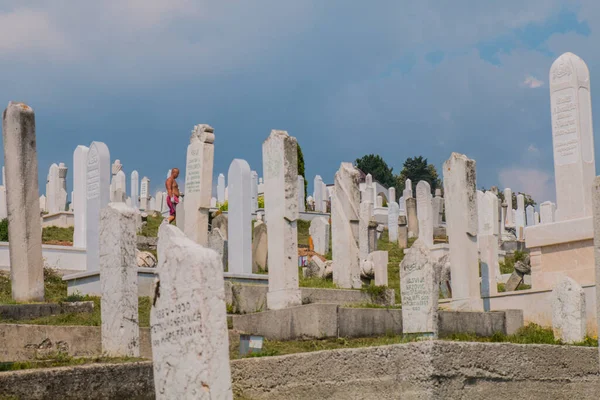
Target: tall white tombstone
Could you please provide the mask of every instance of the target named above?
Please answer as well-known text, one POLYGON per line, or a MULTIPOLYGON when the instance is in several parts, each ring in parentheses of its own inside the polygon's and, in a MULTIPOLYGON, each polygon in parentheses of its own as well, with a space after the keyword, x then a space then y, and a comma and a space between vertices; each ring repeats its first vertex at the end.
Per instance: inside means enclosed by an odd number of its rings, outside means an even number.
POLYGON ((406 200, 413 197, 412 182, 410 179, 406 179, 405 184, 405 188, 403 192, 403 196, 405 200, 406 200))
POLYGON ((322 179, 320 175, 316 175, 314 179, 314 194, 315 208, 315 212, 320 212, 320 213, 324 212, 323 207, 323 191, 322 189, 323 183, 322 179))
POLYGON ((64 212, 66 209, 68 196, 67 189, 66 180, 68 169, 64 163, 60 163, 58 169, 58 175, 59 175, 57 196, 58 212, 64 212))
POLYGON ((405 216, 407 215, 406 210, 406 201, 403 195, 399 200, 399 205, 400 215, 404 215, 405 216))
POLYGON ((591 187, 596 174, 595 163, 590 86, 590 74, 587 66, 582 59, 571 53, 565 53, 554 62, 549 73, 552 126, 556 192, 557 205, 556 216, 556 221, 561 221, 592 216, 592 210, 591 187))
POLYGON ((162 206, 163 208, 164 198, 164 192, 163 192, 159 190, 159 191, 156 192, 154 197, 155 201, 155 204, 154 211, 161 212, 163 211, 162 206))
POLYGON ((6 193, 6 189, 4 186, 0 186, 0 220, 6 219, 8 216, 7 202, 6 193))
POLYGON ((428 182, 424 181, 419 181, 416 187, 417 213, 419 228, 419 234, 418 236, 424 244, 430 247, 433 246, 433 236, 434 218, 432 206, 432 201, 431 188, 428 182))
POLYGON ((531 205, 530 205, 526 207, 526 226, 531 226, 535 225, 535 216, 534 218, 535 211, 534 207, 531 205))
POLYGON ((311 220, 309 231, 310 236, 312 239, 314 250, 317 254, 326 255, 329 251, 330 225, 326 217, 318 217, 311 220))
POLYGON ((86 255, 87 271, 94 271, 99 269, 99 248, 100 240, 99 236, 100 214, 101 209, 107 206, 109 202, 111 169, 109 149, 103 142, 92 142, 87 155, 86 174, 86 220, 87 224, 86 237, 86 242, 87 250, 86 255))
POLYGON ((369 225, 371 218, 373 214, 373 204, 369 202, 360 202, 358 231, 359 253, 359 258, 361 263, 364 263, 366 261, 371 250, 369 240, 369 225))
POLYGON ((388 231, 389 241, 394 243, 398 243, 398 219, 400 214, 399 205, 394 200, 388 204, 388 231))
MULTIPOLYGON (((208 225, 213 174, 214 154, 214 139, 215 141, 214 129, 208 125, 202 124, 195 126, 190 138, 190 143, 187 150, 185 186, 185 198, 184 202, 185 224, 184 232, 191 240, 204 246, 208 245, 208 225)), ((229 213, 232 209, 230 204, 229 213)))
POLYGON ((540 224, 540 215, 537 211, 535 212, 534 213, 534 225, 536 225, 540 224))
POLYGON ((593 218, 594 234, 593 243, 594 247, 595 271, 595 298, 596 310, 595 308, 596 321, 600 321, 600 177, 595 177, 593 184, 592 192, 593 202, 593 218))
POLYGON ((434 224, 434 227, 439 227, 443 225, 444 200, 441 195, 441 189, 435 189, 435 196, 432 201, 432 208, 434 224))
POLYGON ((476 195, 476 172, 475 161, 467 158, 464 154, 452 153, 450 157, 444 164, 443 170, 447 231, 450 247, 449 251, 452 281, 452 300, 451 307, 456 310, 463 310, 480 311, 483 307, 480 291, 479 280, 479 266, 477 241, 478 227, 478 217, 476 195))
POLYGON ((258 173, 255 171, 251 171, 251 209, 254 214, 258 209, 258 173))
POLYGON ((47 203, 47 207, 49 214, 53 214, 58 213, 60 209, 59 200, 60 193, 59 176, 59 167, 55 162, 50 166, 47 179, 46 190, 47 203))
POLYGON ((138 301, 136 243, 136 211, 121 202, 109 204, 101 210, 100 223, 100 251, 99 260, 100 268, 102 339, 102 353, 112 357, 139 357, 140 347, 138 315, 138 301))
POLYGON ((146 177, 143 177, 141 182, 140 193, 140 209, 147 211, 150 209, 149 204, 150 197, 149 192, 150 194, 149 189, 150 179, 146 177))
POLYGON ((297 221, 299 216, 298 211, 298 194, 297 143, 296 138, 289 136, 286 131, 273 130, 263 145, 263 167, 265 190, 265 216, 268 223, 269 290, 267 294, 267 305, 269 309, 281 309, 302 304, 302 297, 299 289, 298 266, 298 256, 297 221))
POLYGON ((223 204, 225 201, 225 178, 224 174, 220 173, 218 177, 217 182, 217 200, 219 204, 223 204))
POLYGON ((304 179, 300 174, 297 178, 298 203, 299 211, 300 212, 305 212, 306 210, 305 190, 304 185, 304 179))
POLYGON ((526 224, 526 217, 525 202, 524 195, 518 193, 517 198, 517 206, 515 224, 517 236, 518 240, 524 240, 524 231, 526 224))
POLYGON ((350 163, 342 163, 335 177, 335 185, 332 206, 332 234, 333 282, 342 288, 361 288, 359 249, 358 233, 360 198, 359 183, 360 175, 358 170, 350 163))
MULTIPOLYGON (((230 273, 243 274, 252 274, 252 248, 251 181, 250 167, 245 160, 238 159, 234 159, 229 168, 227 181, 229 185, 228 220, 228 242, 229 246, 228 257, 228 265, 230 273)), ((269 238, 273 237, 269 232, 269 238)))
POLYGON ((118 172, 122 170, 123 166, 120 161, 117 158, 111 166, 111 171, 110 192, 110 202, 114 201, 114 196, 116 192, 117 188, 116 187, 117 184, 115 178, 118 172))
POLYGON ((512 198, 512 190, 509 188, 505 188, 504 191, 504 199, 508 206, 506 215, 505 216, 505 227, 507 228, 511 228, 515 227, 512 211, 513 207, 512 198))
POLYGON ((11 189, 7 191, 9 251, 12 297, 16 302, 44 302, 44 280, 41 235, 42 230, 39 209, 38 163, 36 146, 35 115, 33 109, 23 103, 9 102, 3 114, 2 128, 4 151, 4 161, 6 165, 6 187, 11 189))
POLYGON ((499 249, 498 240, 498 231, 497 227, 498 221, 498 197, 491 191, 479 195, 480 191, 478 191, 478 209, 479 221, 478 244, 480 253, 481 265, 481 278, 482 294, 484 297, 484 311, 490 311, 489 296, 497 294, 497 279, 500 275, 498 256, 499 249))
POLYGON ((47 212, 47 200, 45 195, 41 195, 39 198, 40 211, 43 212, 47 212))
POLYGON ((540 204, 540 223, 543 224, 551 223, 555 222, 555 204, 549 201, 547 201, 540 204))
POLYGON ((114 182, 114 186, 113 201, 117 202, 124 202, 126 195, 126 176, 123 170, 119 170, 113 178, 114 182))
POLYGON ((380 195, 379 194, 376 198, 376 203, 375 207, 378 208, 382 208, 383 206, 383 197, 380 195))
POLYGON ((365 178, 365 188, 363 194, 362 202, 369 202, 373 204, 375 203, 375 199, 374 188, 372 180, 372 176, 371 174, 367 174, 365 178))
POLYGON ((159 229, 158 253, 159 257, 157 270, 160 286, 150 314, 153 366, 153 371, 156 399, 164 400, 179 399, 233 399, 232 393, 223 273, 223 264, 215 251, 203 247, 188 239, 177 227, 167 224, 162 224, 159 229))
POLYGON ((86 146, 78 145, 74 151, 73 156, 73 191, 72 200, 74 204, 74 223, 73 246, 77 248, 86 248, 86 234, 87 226, 86 215, 87 203, 86 199, 87 177, 87 160, 89 148, 86 146))
POLYGON ((131 180, 130 195, 132 204, 132 208, 139 209, 139 175, 138 171, 134 170, 131 174, 130 182, 131 180))
POLYGON ((325 213, 327 212, 329 199, 329 192, 326 184, 324 183, 322 183, 322 212, 325 213))

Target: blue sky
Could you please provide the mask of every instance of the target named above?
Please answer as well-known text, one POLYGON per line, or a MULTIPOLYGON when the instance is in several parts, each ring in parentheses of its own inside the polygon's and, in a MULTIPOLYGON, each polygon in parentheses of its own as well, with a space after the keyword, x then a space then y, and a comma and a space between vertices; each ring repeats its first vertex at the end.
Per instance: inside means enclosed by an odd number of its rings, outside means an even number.
POLYGON ((0 1, 0 105, 16 100, 28 102, 36 111, 39 165, 42 184, 52 162, 64 162, 71 168, 74 147, 96 140, 108 144, 112 159, 120 159, 128 175, 134 168, 151 179, 153 192, 162 185, 168 168, 183 165, 192 126, 205 122, 215 127, 215 175, 226 172, 233 158, 243 158, 262 175, 261 145, 272 129, 283 129, 298 138, 305 156, 310 193, 316 173, 330 183, 340 163, 371 153, 379 154, 398 172, 407 157, 423 155, 439 168, 452 151, 464 153, 477 161, 478 186, 498 185, 533 194, 538 203, 554 197, 548 73, 554 59, 568 50, 585 59, 591 71, 593 107, 598 116, 600 102, 594 101, 596 82, 600 82, 600 54, 597 50, 600 4, 594 0, 466 1, 441 2, 432 0, 363 2, 306 0, 291 2, 273 1, 229 2, 170 0, 109 0, 101 2, 55 0, 51 2, 23 1, 0 1))

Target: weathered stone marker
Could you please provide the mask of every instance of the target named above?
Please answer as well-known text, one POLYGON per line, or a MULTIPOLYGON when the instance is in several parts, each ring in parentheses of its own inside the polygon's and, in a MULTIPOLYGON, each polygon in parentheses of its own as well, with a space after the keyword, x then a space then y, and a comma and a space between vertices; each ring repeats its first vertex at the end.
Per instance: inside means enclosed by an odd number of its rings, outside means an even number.
POLYGON ((187 150, 185 185, 185 203, 184 201, 185 225, 184 232, 193 241, 204 246, 208 245, 208 224, 211 194, 212 194, 212 181, 214 154, 214 141, 215 137, 213 128, 208 125, 201 124, 195 126, 192 132, 187 150))
POLYGON ((333 280, 340 288, 361 288, 359 246, 358 234, 360 198, 359 183, 359 171, 350 163, 342 163, 335 177, 335 186, 332 204, 332 245, 333 267, 333 280))
POLYGON ((35 116, 33 109, 23 103, 10 102, 3 114, 3 132, 4 154, 6 173, 7 201, 9 228, 9 244, 12 297, 17 302, 44 301, 44 285, 40 212, 38 177, 38 165, 36 145, 35 116))
POLYGON ((138 171, 135 170, 131 173, 130 178, 130 194, 132 207, 136 209, 139 209, 139 190, 140 186, 139 179, 139 175, 138 171))
POLYGON ((391 201, 388 205, 388 242, 398 242, 398 220, 400 213, 399 205, 395 201, 391 201))
POLYGON ((139 336, 136 245, 136 214, 134 209, 127 206, 122 202, 108 204, 108 206, 101 210, 100 219, 100 253, 99 257, 100 269, 102 336, 102 349, 104 354, 115 357, 120 356, 138 357, 140 345, 139 336))
POLYGON ((407 227, 408 225, 408 238, 417 238, 419 235, 419 223, 417 213, 417 201, 414 197, 406 198, 407 227))
POLYGON ((400 265, 400 274, 402 305, 402 311, 403 333, 418 333, 433 338, 437 338, 438 326, 438 309, 439 287, 434 262, 431 256, 429 248, 421 239, 417 239, 400 265))
POLYGON ((597 321, 600 321, 600 177, 595 177, 592 190, 593 208, 594 241, 595 272, 596 314, 597 321))
POLYGON ((479 276, 479 262, 477 241, 478 227, 478 218, 476 190, 476 176, 475 161, 467 158, 464 154, 452 153, 449 159, 444 163, 443 172, 447 230, 450 248, 449 254, 451 267, 452 285, 452 309, 459 310, 480 311, 484 308, 481 299, 479 276))
POLYGON ((252 272, 257 273, 268 270, 268 237, 267 226, 263 221, 257 222, 253 230, 252 253, 252 272))
POLYGON ((431 189, 430 184, 426 181, 418 181, 416 188, 416 200, 419 238, 421 238, 426 245, 430 247, 433 246, 433 236, 434 220, 431 189))
POLYGON ((309 233, 313 243, 315 252, 322 255, 326 255, 329 251, 330 229, 330 225, 326 217, 317 217, 312 220, 310 224, 309 233))
POLYGON ((567 343, 572 343, 584 341, 586 334, 586 305, 584 289, 571 278, 566 277, 556 285, 552 293, 552 319, 554 335, 558 338, 567 343))
POLYGON ((263 144, 263 163, 265 202, 265 216, 268 226, 269 290, 267 294, 267 305, 269 309, 280 309, 303 304, 299 288, 297 238, 298 202, 297 140, 285 131, 273 130, 263 144))
POLYGON ((87 271, 99 270, 99 249, 100 241, 99 237, 100 211, 108 205, 110 196, 110 178, 111 174, 110 155, 108 148, 103 142, 92 142, 89 148, 87 157, 86 180, 86 221, 87 219, 86 242, 87 250, 86 255, 87 271))
POLYGON ((167 224, 162 224, 159 229, 158 253, 159 261, 157 269, 159 280, 150 317, 155 391, 157 399, 233 399, 229 358, 223 271, 223 267, 218 255, 213 251, 197 244, 186 237, 177 227, 167 224))

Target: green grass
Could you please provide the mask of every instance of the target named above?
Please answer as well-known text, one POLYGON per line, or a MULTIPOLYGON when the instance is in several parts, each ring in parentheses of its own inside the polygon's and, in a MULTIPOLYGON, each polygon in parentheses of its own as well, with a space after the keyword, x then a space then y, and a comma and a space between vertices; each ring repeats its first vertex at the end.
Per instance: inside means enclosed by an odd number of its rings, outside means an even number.
POLYGON ((42 230, 42 242, 45 243, 54 241, 67 242, 73 242, 74 227, 69 227, 65 228, 53 226, 48 227, 44 227, 42 230))
POLYGON ((299 245, 308 246, 309 246, 309 233, 310 221, 303 220, 299 220, 297 221, 298 243, 299 245))
POLYGON ((362 303, 358 304, 350 304, 344 305, 344 307, 349 308, 363 308, 382 309, 401 309, 401 305, 387 306, 378 304, 370 303, 362 303))
POLYGON ((307 278, 303 277, 302 269, 303 268, 299 267, 299 286, 302 287, 320 288, 333 289, 339 289, 339 287, 335 284, 331 278, 328 279, 315 277, 307 278))
POLYGON ((156 237, 158 236, 158 230, 160 225, 164 219, 161 215, 156 214, 152 215, 149 214, 147 218, 146 224, 143 225, 141 231, 137 234, 141 236, 156 237))
POLYGON ((44 358, 33 361, 5 362, 0 362, 0 372, 7 371, 14 371, 27 369, 46 368, 68 366, 73 366, 102 363, 120 363, 142 361, 146 361, 140 358, 124 357, 113 358, 109 357, 79 358, 73 357, 63 353, 53 353, 44 358))
MULTIPOLYGON (((522 283, 514 290, 517 291, 526 290, 531 289, 531 285, 527 285, 527 284, 522 283)), ((501 293, 506 292, 505 284, 503 283, 499 283, 497 284, 498 292, 501 293)))
MULTIPOLYGON (((44 268, 44 276, 45 298, 46 302, 57 302, 64 301, 67 297, 67 285, 57 273, 53 270, 48 268, 44 268)), ((12 298, 11 284, 9 275, 4 274, 0 274, 0 304, 15 304, 12 298)))
POLYGON ((523 261, 527 253, 520 251, 515 251, 512 256, 505 256, 504 262, 499 262, 500 270, 502 274, 510 274, 514 271, 514 267, 515 263, 519 261, 523 261))
MULTIPOLYGON (((388 230, 384 230, 378 242, 378 250, 388 251, 388 287, 395 290, 395 304, 401 304, 400 287, 400 281, 399 266, 404 257, 404 250, 399 247, 397 243, 393 243, 389 242, 388 230)), ((409 248, 415 241, 411 239, 409 242, 409 248)))

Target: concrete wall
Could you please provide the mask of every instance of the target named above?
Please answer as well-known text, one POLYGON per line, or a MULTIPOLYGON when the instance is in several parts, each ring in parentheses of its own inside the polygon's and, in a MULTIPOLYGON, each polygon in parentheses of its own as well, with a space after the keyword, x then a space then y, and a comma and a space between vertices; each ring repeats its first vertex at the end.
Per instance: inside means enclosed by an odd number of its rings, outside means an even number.
MULTIPOLYGON (((283 399, 297 400, 306 399, 375 399, 379 400, 396 399, 512 399, 597 399, 600 386, 597 349, 580 347, 427 341, 414 343, 376 347, 313 352, 274 357, 251 358, 231 361, 231 370, 234 393, 237 397, 258 400, 283 399)), ((0 373, 0 397, 9 396, 26 399, 154 399, 151 362, 139 363, 96 365, 10 372, 0 373)))
MULTIPOLYGON (((232 319, 233 329, 244 333, 260 335, 273 340, 289 340, 299 338, 354 337, 381 336, 389 333, 398 334, 402 333, 402 313, 400 309, 347 308, 332 304, 310 304, 281 310, 275 310, 243 315, 234 315, 232 319)), ((511 334, 523 326, 523 316, 520 310, 487 312, 477 312, 440 311, 438 328, 441 336, 457 333, 469 333, 481 336, 490 336, 497 332, 507 334, 511 334)))
MULTIPOLYGON (((68 247, 70 246, 42 245, 42 253, 46 267, 62 270, 85 271, 86 269, 86 249, 68 247)), ((10 263, 8 242, 0 242, 0 269, 5 270, 10 270, 10 263)))
POLYGON ((4 304, 0 305, 0 319, 9 320, 21 320, 32 319, 46 316, 57 315, 67 313, 92 313, 94 308, 94 303, 91 301, 84 301, 80 302, 48 303, 18 304, 4 304))

